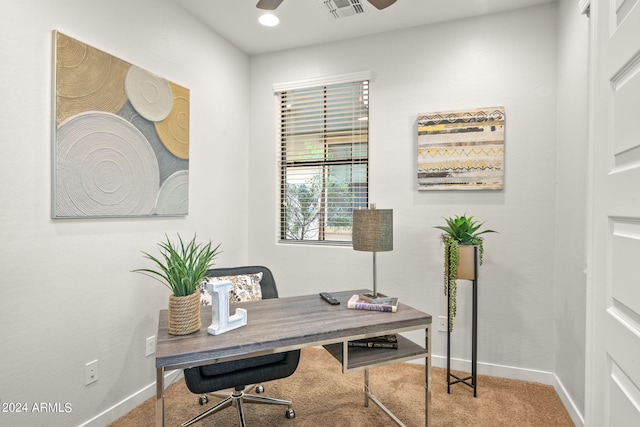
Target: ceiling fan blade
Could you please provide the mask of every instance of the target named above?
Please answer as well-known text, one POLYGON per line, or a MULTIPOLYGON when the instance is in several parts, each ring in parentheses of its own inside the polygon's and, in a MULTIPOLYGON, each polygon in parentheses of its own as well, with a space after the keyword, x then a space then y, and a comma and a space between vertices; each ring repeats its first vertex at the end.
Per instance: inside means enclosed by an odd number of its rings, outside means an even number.
POLYGON ((396 0, 368 0, 369 4, 370 3, 375 7, 380 10, 384 9, 389 6, 390 6, 396 2, 396 0))
POLYGON ((265 10, 274 10, 281 4, 283 0, 259 0, 256 6, 257 8, 265 10))

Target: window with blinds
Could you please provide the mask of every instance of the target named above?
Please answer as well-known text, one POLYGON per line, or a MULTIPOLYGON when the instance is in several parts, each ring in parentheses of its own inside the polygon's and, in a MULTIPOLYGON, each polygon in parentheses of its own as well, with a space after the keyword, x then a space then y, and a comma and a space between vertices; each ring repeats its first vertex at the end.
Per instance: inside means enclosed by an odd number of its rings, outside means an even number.
POLYGON ((280 241, 291 241, 351 243, 352 209, 368 207, 368 124, 369 80, 360 81, 321 85, 276 92, 279 99, 280 201, 280 241))

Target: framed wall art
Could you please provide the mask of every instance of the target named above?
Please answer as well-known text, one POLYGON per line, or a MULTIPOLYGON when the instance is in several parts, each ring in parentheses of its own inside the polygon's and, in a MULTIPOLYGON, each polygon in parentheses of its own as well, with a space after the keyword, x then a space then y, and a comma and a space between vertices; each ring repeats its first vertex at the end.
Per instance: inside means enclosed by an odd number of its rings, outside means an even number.
POLYGON ((188 89, 54 30, 54 72, 54 108, 52 204, 52 218, 121 217, 174 216, 188 215, 189 159, 189 116, 190 94, 188 89))
POLYGON ((423 114, 419 115, 417 122, 417 190, 502 190, 504 185, 504 154, 505 112, 504 107, 490 107, 456 111, 449 111, 423 114))

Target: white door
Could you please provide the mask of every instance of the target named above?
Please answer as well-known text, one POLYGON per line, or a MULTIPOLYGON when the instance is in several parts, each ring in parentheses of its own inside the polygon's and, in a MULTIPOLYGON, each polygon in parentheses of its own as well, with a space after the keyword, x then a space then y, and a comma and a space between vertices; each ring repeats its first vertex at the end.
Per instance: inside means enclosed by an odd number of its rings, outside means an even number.
POLYGON ((591 0, 591 53, 590 79, 591 95, 590 125, 592 164, 590 236, 587 340, 586 425, 590 427, 613 427, 640 426, 640 0, 591 0))

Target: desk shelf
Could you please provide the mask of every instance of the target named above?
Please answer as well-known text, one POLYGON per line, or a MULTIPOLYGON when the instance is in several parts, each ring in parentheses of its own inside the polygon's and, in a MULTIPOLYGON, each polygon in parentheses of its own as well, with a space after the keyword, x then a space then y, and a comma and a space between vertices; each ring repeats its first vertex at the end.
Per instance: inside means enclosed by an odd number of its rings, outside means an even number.
POLYGON ((343 360, 343 347, 344 343, 340 342, 323 346, 329 353, 343 365, 343 372, 357 371, 377 366, 382 366, 388 364, 411 360, 424 357, 428 355, 427 349, 398 334, 398 349, 373 348, 349 347, 348 356, 348 362, 346 367, 343 360))

